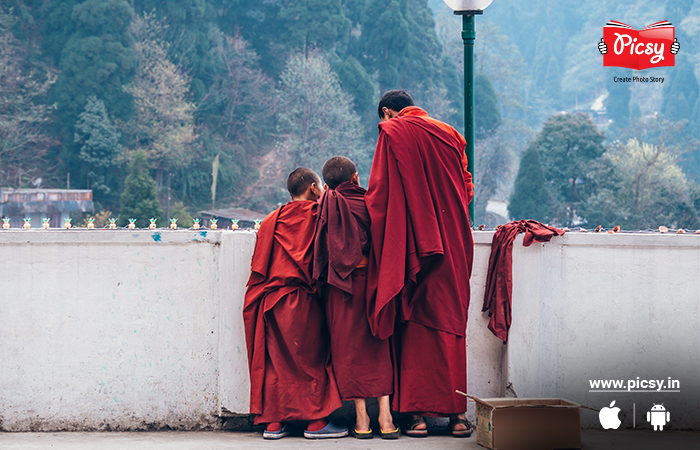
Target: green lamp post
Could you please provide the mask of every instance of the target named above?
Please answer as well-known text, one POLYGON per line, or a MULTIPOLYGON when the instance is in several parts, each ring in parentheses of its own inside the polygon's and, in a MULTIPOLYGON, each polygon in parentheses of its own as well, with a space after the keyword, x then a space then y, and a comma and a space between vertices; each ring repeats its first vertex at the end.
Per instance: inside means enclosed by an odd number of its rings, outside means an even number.
MULTIPOLYGON (((448 7, 454 10, 454 15, 461 15, 463 19, 463 26, 462 37, 464 44, 464 80, 465 138, 467 142, 466 148, 466 152, 468 160, 468 169, 472 176, 475 183, 476 177, 474 169, 475 126, 474 113, 474 70, 473 66, 474 52, 474 42, 476 37, 475 26, 475 15, 483 14, 483 10, 491 4, 493 0, 444 0, 448 7)), ((475 224, 474 209, 476 198, 474 198, 469 206, 469 215, 473 225, 475 224)))

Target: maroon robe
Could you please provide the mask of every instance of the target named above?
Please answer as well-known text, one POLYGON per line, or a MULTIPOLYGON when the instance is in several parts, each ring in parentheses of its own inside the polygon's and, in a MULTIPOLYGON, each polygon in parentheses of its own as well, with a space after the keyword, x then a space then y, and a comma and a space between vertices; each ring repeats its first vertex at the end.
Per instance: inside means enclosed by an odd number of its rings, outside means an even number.
POLYGON ((520 233, 526 232, 523 242, 523 246, 528 247, 535 241, 546 242, 556 235, 560 236, 564 234, 563 230, 545 225, 533 220, 522 220, 511 222, 500 227, 493 236, 488 268, 482 311, 489 311, 490 320, 488 327, 494 335, 506 342, 512 319, 512 247, 515 237, 520 233))
POLYGON ((455 393, 456 389, 466 391, 466 329, 470 290, 469 281, 473 256, 473 242, 468 216, 469 197, 463 163, 464 146, 456 131, 445 124, 438 125, 418 108, 406 108, 395 118, 379 124, 379 137, 374 157, 366 200, 371 220, 372 245, 369 259, 368 290, 370 305, 370 324, 375 335, 383 339, 393 334, 396 326, 396 381, 393 407, 399 411, 435 415, 457 414, 466 411, 466 398, 455 393))
POLYGON ((370 329, 367 313, 366 288, 367 270, 364 256, 368 253, 370 244, 370 221, 364 199, 365 189, 351 182, 343 182, 334 190, 326 190, 320 200, 320 211, 316 234, 314 265, 314 278, 326 283, 325 292, 326 310, 331 340, 331 359, 342 400, 371 398, 391 394, 393 390, 393 367, 388 339, 381 340, 373 336, 370 329))
POLYGON ((251 382, 251 399, 250 412, 256 415, 255 423, 281 422, 291 420, 314 420, 324 418, 342 405, 329 359, 328 336, 325 316, 312 279, 313 243, 318 204, 310 201, 294 201, 286 204, 267 216, 259 229, 243 312, 251 382))

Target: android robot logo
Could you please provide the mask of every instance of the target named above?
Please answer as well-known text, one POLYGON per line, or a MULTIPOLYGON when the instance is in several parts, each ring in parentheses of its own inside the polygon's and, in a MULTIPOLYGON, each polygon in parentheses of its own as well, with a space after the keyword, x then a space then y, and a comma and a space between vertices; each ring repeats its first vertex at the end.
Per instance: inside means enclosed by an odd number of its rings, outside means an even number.
POLYGON ((647 412, 647 422, 650 422, 653 427, 654 427, 654 431, 663 431, 663 427, 670 421, 670 412, 666 410, 663 404, 654 404, 651 409, 651 410, 647 412))

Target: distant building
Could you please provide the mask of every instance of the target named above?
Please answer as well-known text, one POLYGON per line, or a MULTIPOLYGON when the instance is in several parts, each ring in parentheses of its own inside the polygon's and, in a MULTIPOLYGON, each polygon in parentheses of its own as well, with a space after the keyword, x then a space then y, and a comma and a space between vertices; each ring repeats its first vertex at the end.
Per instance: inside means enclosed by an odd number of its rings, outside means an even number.
POLYGON ((209 227, 212 218, 217 218, 217 226, 222 229, 231 227, 233 220, 239 220, 238 224, 240 228, 253 228, 256 220, 261 220, 265 218, 268 213, 261 213, 241 208, 225 208, 227 209, 222 209, 207 211, 201 211, 197 214, 201 215, 204 220, 202 225, 209 227))
POLYGON ((11 228, 21 228, 24 223, 23 218, 31 219, 32 228, 40 227, 43 223, 43 218, 50 218, 50 227, 55 228, 62 227, 65 219, 69 218, 71 213, 80 212, 93 212, 94 210, 92 190, 46 189, 24 189, 0 188, 0 216, 4 218, 11 218, 11 228))

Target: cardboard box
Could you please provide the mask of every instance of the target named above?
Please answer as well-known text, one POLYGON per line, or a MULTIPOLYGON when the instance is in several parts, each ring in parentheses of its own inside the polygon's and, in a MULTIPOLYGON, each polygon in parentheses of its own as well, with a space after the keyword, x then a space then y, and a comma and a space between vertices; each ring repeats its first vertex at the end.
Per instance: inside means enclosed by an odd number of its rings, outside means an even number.
POLYGON ((579 449, 581 445, 581 434, 580 417, 581 405, 567 400, 554 398, 494 398, 480 399, 469 395, 476 403, 476 435, 478 444, 487 448, 496 450, 533 449, 541 450, 556 449, 579 449))

